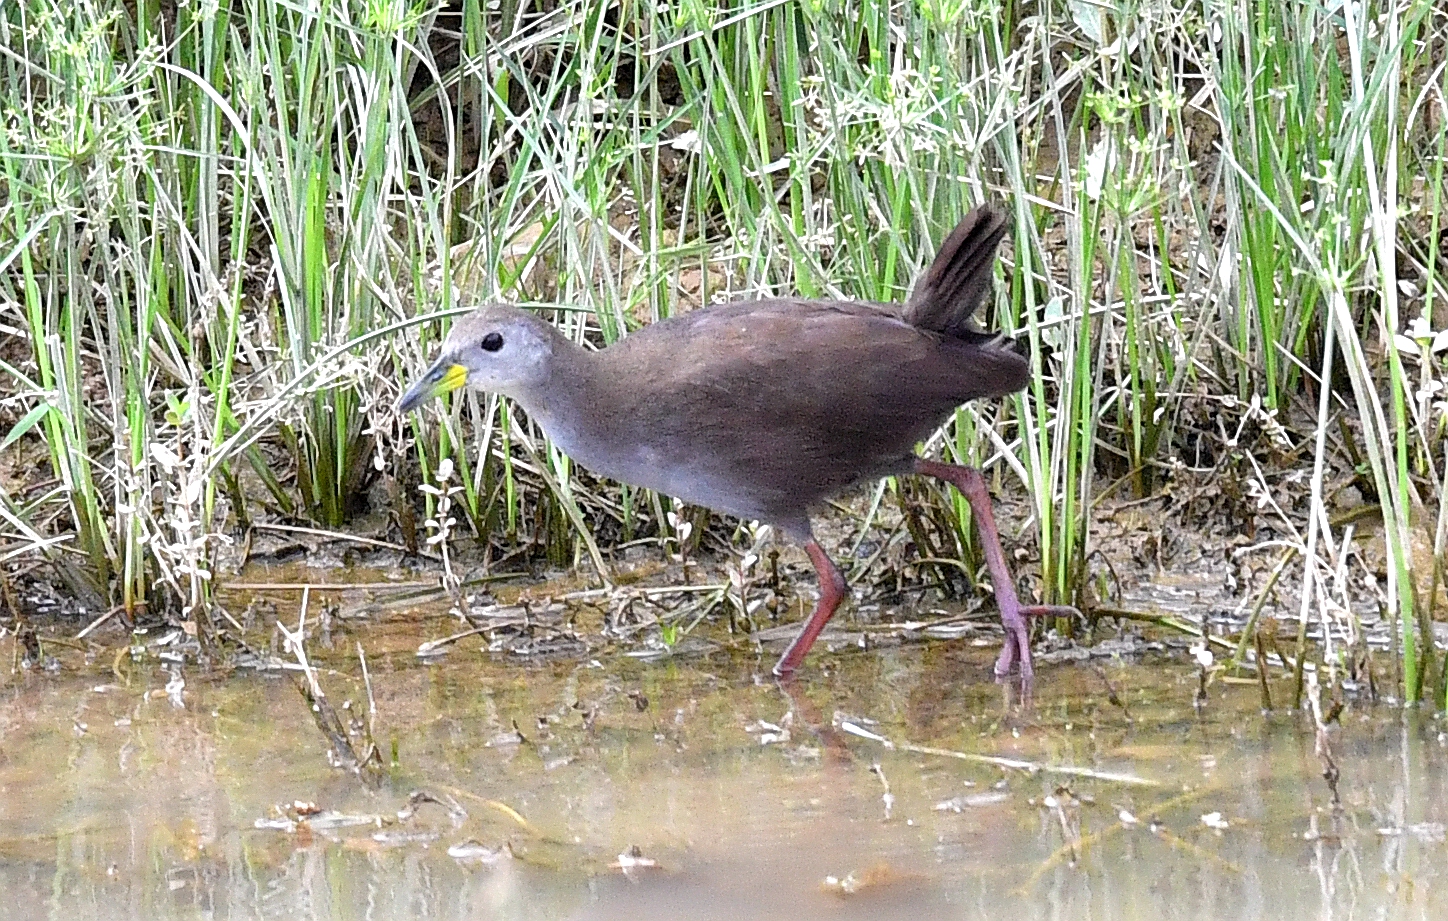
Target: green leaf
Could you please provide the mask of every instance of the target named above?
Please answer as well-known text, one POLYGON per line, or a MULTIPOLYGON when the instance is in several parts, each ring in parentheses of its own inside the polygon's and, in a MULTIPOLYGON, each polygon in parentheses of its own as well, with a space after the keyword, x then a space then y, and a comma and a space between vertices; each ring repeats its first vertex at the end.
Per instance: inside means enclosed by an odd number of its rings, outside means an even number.
POLYGON ((32 428, 52 409, 51 405, 47 402, 38 405, 25 415, 11 430, 0 444, 0 450, 5 449, 28 432, 32 428))

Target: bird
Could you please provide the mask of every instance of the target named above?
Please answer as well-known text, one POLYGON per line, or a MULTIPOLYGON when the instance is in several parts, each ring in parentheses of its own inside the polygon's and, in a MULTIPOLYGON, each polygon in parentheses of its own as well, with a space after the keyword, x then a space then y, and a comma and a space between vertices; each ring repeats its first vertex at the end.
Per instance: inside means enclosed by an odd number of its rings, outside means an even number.
POLYGON ((1030 365, 1005 336, 977 329, 972 317, 992 284, 997 248, 1007 228, 1005 215, 988 204, 971 210, 947 236, 904 304, 789 297, 718 303, 649 324, 603 348, 586 349, 535 314, 510 305, 484 305, 456 321, 441 345, 439 357, 401 397, 397 410, 405 414, 444 393, 466 386, 510 398, 566 455, 596 474, 743 519, 765 523, 802 545, 820 579, 818 603, 772 670, 781 679, 792 677, 848 592, 845 577, 814 536, 809 510, 854 484, 889 476, 924 475, 954 485, 970 503, 1006 636, 994 672, 1006 677, 1017 663, 1026 682, 1034 675, 1027 617, 1076 613, 1063 605, 1021 605, 999 539, 987 484, 979 469, 920 457, 915 450, 963 404, 975 399, 1004 397, 1027 386, 1030 365))

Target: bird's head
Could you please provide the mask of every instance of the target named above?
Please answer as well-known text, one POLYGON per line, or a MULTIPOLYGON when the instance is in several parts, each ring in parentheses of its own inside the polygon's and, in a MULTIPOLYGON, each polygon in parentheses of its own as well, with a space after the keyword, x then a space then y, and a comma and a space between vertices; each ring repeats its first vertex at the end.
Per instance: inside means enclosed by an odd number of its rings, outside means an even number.
POLYGON ((398 404, 399 412, 409 412, 431 399, 464 386, 505 395, 526 404, 528 395, 549 378, 553 353, 562 338, 549 323, 534 315, 510 306, 484 306, 456 322, 444 341, 438 359, 405 393, 398 404))

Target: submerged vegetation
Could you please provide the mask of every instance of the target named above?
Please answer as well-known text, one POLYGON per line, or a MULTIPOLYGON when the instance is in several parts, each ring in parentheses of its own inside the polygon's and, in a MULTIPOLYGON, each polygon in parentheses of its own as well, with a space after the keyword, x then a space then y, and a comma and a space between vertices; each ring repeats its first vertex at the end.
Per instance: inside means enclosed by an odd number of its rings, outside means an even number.
MULTIPOLYGON (((1020 397, 965 409, 929 449, 983 465, 1030 494, 1046 599, 1092 608, 1111 594, 1089 529, 1101 503, 1154 498, 1184 523, 1225 520, 1247 537, 1232 553, 1280 559, 1238 589, 1253 612, 1275 590, 1298 621, 1282 660, 1355 674, 1364 649, 1358 615, 1376 609, 1392 620, 1404 694, 1445 699, 1432 642, 1445 542, 1445 164, 1448 160, 1448 10, 1428 0, 1369 5, 1244 2, 755 2, 329 3, 16 0, 0 12, 0 503, 6 608, 27 578, 61 584, 88 612, 162 616, 208 633, 218 549, 253 522, 280 519, 343 528, 365 512, 390 511, 394 540, 519 543, 563 564, 646 534, 681 547, 703 531, 666 501, 592 480, 494 397, 458 396, 464 411, 400 419, 393 405, 445 330, 430 321, 491 298, 553 306, 569 334, 605 344, 640 324, 715 299, 782 293, 901 300, 942 233, 979 200, 1002 201, 1012 217, 1014 247, 986 323, 1021 338, 1039 375, 1020 397)), ((965 502, 932 492, 934 510, 905 523, 926 556, 975 560, 965 502)))

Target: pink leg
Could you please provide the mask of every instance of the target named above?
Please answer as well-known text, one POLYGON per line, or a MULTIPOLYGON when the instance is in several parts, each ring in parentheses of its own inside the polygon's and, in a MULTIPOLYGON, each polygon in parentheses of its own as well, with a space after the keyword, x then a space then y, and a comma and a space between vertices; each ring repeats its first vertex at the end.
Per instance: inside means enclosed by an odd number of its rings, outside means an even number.
POLYGON ((820 596, 817 605, 799 633, 773 668, 773 675, 782 678, 790 678, 797 669, 847 593, 847 584, 839 568, 833 563, 817 541, 811 539, 803 545, 817 571, 820 584, 820 596))
POLYGON ((1025 618, 1031 616, 1067 616, 1080 614, 1074 607, 1049 605, 1022 606, 1019 602, 994 521, 991 498, 982 474, 974 468, 916 459, 915 473, 936 477, 952 484, 963 494, 969 503, 980 535, 1002 622, 1005 629, 1005 642, 995 667, 998 677, 1009 674, 1018 655, 1022 678, 1029 680, 1034 675, 1029 643, 1029 628, 1025 618))

